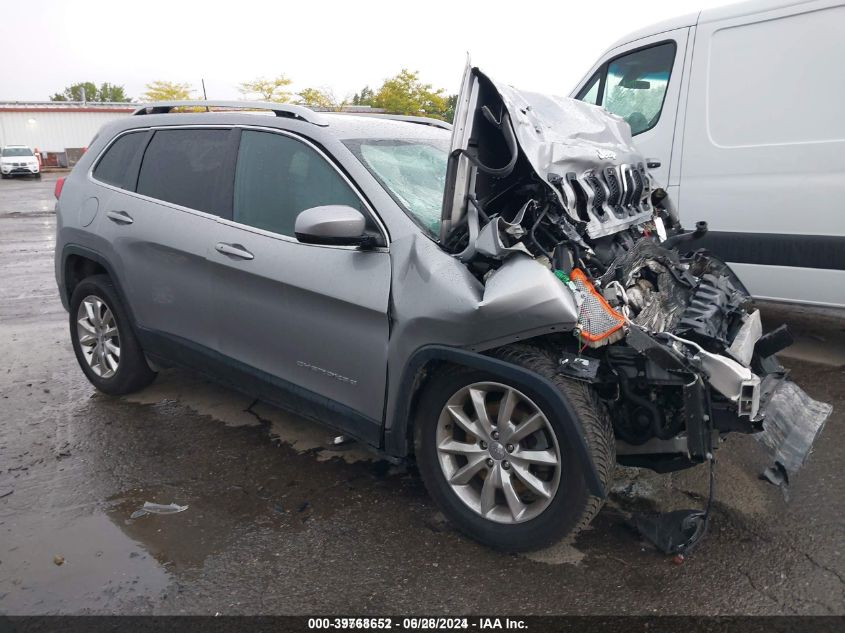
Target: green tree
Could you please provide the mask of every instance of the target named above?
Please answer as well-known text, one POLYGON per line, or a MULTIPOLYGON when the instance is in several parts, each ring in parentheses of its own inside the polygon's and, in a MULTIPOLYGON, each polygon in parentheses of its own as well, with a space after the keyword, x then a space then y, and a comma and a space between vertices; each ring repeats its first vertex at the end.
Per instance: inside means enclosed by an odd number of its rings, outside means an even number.
POLYGON ((365 86, 360 93, 355 93, 351 101, 352 105, 367 106, 372 106, 372 102, 374 98, 375 94, 369 86, 365 86))
POLYGON ((62 92, 57 93, 49 98, 53 101, 77 101, 100 102, 129 102, 131 99, 127 97, 122 86, 105 82, 101 84, 99 88, 92 82, 79 82, 66 87, 62 92))
POLYGON ((457 103, 458 95, 454 94, 447 97, 447 108, 444 114, 444 119, 449 122, 453 122, 457 103))
POLYGON ((78 82, 67 87, 60 93, 54 94, 51 98, 52 101, 96 101, 97 88, 95 84, 91 82, 78 82))
POLYGON ((296 104, 333 110, 340 109, 343 104, 339 103, 333 92, 329 89, 325 88, 307 88, 297 93, 298 99, 296 104))
POLYGON ((157 80, 150 83, 146 84, 146 90, 141 97, 143 101, 175 101, 188 100, 192 99, 191 93, 194 91, 189 83, 177 83, 157 80))
POLYGON ((132 100, 125 94, 124 86, 104 82, 100 86, 97 93, 98 101, 107 102, 128 102, 132 100))
POLYGON ((397 75, 386 80, 375 94, 372 100, 372 105, 393 114, 429 116, 435 118, 445 119, 448 108, 448 101, 442 89, 434 90, 431 84, 422 83, 419 78, 419 72, 402 69, 397 75))
POLYGON ((293 93, 285 89, 293 82, 283 74, 273 79, 268 79, 261 77, 251 81, 241 83, 238 88, 239 92, 247 98, 256 98, 263 101, 286 103, 290 101, 293 96, 293 93))

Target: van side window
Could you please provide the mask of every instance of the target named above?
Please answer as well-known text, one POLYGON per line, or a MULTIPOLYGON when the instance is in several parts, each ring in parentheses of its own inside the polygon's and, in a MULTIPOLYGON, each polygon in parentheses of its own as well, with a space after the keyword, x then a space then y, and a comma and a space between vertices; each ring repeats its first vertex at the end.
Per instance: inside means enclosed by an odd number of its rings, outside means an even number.
POLYGON ((295 219, 301 211, 315 206, 330 205, 349 205, 364 212, 360 199, 339 174, 323 157, 302 142, 280 134, 244 130, 241 137, 234 184, 233 221, 293 238, 295 219))
POLYGON ((101 182, 121 188, 134 191, 135 182, 128 182, 130 169, 133 160, 141 148, 146 136, 146 131, 130 133, 120 136, 106 151, 93 170, 93 177, 101 182))
POLYGON ((601 81, 602 71, 598 71, 582 89, 575 98, 593 105, 597 105, 599 98, 599 89, 601 81))
POLYGON ((624 118, 631 128, 632 134, 636 135, 654 127, 659 121, 676 53, 676 44, 672 42, 666 42, 631 52, 611 60, 593 76, 576 98, 586 102, 601 105, 607 110, 624 118))
POLYGON ((139 175, 137 192, 146 196, 208 213, 214 213, 214 205, 217 186, 221 179, 228 149, 229 129, 177 129, 156 131, 144 155, 139 175))

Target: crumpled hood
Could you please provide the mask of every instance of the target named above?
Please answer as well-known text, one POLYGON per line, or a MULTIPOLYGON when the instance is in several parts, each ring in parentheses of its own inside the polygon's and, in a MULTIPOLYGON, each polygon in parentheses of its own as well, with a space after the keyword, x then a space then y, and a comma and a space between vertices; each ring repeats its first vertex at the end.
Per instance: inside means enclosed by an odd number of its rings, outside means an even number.
POLYGON ((546 181, 549 173, 560 174, 568 170, 581 171, 592 168, 601 168, 618 164, 642 162, 643 158, 634 147, 629 126, 622 118, 609 113, 602 108, 570 98, 523 91, 493 81, 509 112, 520 147, 537 173, 546 181))
POLYGON ((479 160, 484 152, 485 136, 512 135, 518 150, 539 178, 553 191, 574 224, 583 226, 588 237, 595 238, 612 234, 652 219, 653 211, 650 201, 652 184, 642 155, 634 147, 629 126, 623 119, 600 108, 569 98, 522 91, 491 79, 478 69, 467 66, 458 100, 453 130, 447 186, 442 216, 442 239, 466 214, 468 196, 483 197, 484 181, 477 178, 477 172, 486 170, 479 160))

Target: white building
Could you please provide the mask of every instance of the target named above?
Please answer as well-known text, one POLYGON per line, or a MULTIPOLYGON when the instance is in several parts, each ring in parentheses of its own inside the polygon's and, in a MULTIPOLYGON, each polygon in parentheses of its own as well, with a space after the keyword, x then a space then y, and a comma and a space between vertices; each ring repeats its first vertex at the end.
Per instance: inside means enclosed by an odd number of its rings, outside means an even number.
POLYGON ((128 116, 139 106, 134 104, 120 103, 44 102, 0 102, 0 145, 26 145, 41 152, 45 156, 45 165, 64 166, 72 165, 93 138, 102 125, 119 117, 128 116))

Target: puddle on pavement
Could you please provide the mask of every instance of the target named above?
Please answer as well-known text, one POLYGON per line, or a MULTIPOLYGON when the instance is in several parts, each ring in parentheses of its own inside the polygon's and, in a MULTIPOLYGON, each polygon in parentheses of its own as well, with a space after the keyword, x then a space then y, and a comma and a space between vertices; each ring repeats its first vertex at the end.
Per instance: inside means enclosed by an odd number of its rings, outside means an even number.
MULTIPOLYGON (((150 405, 179 404, 231 427, 265 425, 271 441, 291 447, 298 455, 323 462, 338 458, 349 464, 369 463, 384 475, 393 475, 404 471, 379 460, 376 456, 353 443, 333 451, 329 445, 333 434, 330 429, 226 388, 189 372, 170 370, 163 373, 151 387, 140 393, 125 397, 128 402, 150 405)), ((140 494, 119 509, 126 518, 146 501, 193 504, 183 517, 146 517, 136 520, 128 520, 123 528, 131 537, 147 545, 150 552, 163 563, 189 567, 200 563, 208 553, 224 544, 219 536, 202 536, 202 524, 196 518, 211 510, 195 499, 177 499, 167 495, 151 497, 140 494), (188 548, 177 553, 176 543, 167 543, 166 535, 149 526, 183 520, 192 535, 196 529, 199 539, 188 548)), ((703 474, 694 471, 667 476, 640 469, 619 467, 607 506, 613 516, 609 524, 621 534, 627 530, 624 516, 633 511, 651 512, 696 505, 702 492, 703 474)), ((578 547, 578 541, 586 536, 586 543, 592 540, 588 531, 577 537, 538 551, 520 555, 524 559, 547 565, 582 565, 591 547, 578 547)), ((292 504, 271 486, 261 494, 268 499, 275 494, 279 501, 269 504, 279 516, 299 508, 300 502, 292 504)), ((758 485, 754 477, 734 467, 725 472, 727 464, 722 467, 722 477, 740 481, 740 488, 756 489, 758 485)), ((746 494, 742 512, 763 513, 767 505, 759 494, 746 494)), ((638 542, 635 534, 625 534, 623 539, 628 547, 638 542)), ((226 499, 227 512, 231 513, 231 499, 226 499)), ((221 530, 221 522, 215 519, 216 529, 221 530)), ((254 509, 256 513, 266 512, 266 508, 254 509)))
POLYGON ((216 506, 210 501, 191 494, 189 499, 185 493, 166 487, 132 489, 109 499, 108 517, 128 537, 141 545, 148 554, 163 567, 174 572, 200 568, 208 556, 224 548, 240 523, 240 518, 244 512, 257 512, 256 503, 243 504, 242 494, 219 500, 216 506), (133 514, 147 502, 167 504, 173 502, 189 506, 185 511, 172 514, 153 514, 132 518, 133 514))
MULTIPOLYGON (((283 534, 300 533, 344 507, 348 509, 353 488, 370 489, 373 476, 381 478, 395 474, 394 469, 360 448, 333 451, 325 448, 332 431, 184 372, 168 372, 148 389, 124 400, 153 408, 166 417, 186 407, 213 420, 193 419, 198 428, 207 425, 213 437, 219 437, 218 421, 230 428, 222 433, 237 445, 244 441, 231 436, 251 436, 258 445, 277 441, 282 454, 277 457, 257 456, 255 468, 240 473, 240 467, 222 469, 232 481, 217 481, 212 471, 192 474, 193 461, 174 470, 172 484, 130 488, 107 499, 107 511, 65 522, 50 521, 3 559, 0 580, 0 600, 8 612, 25 612, 102 610, 134 600, 152 600, 166 590, 171 579, 193 574, 251 529, 265 527, 283 534), (146 502, 188 505, 187 511, 172 515, 130 518, 146 502), (37 545, 56 541, 60 543, 50 551, 35 551, 37 545), (58 568, 51 559, 55 553, 65 557, 66 563, 58 568), (26 580, 27 586, 13 585, 16 571, 26 580)), ((637 469, 619 468, 607 507, 590 528, 576 538, 519 557, 539 566, 566 566, 621 565, 619 561, 650 560, 657 554, 643 546, 635 533, 625 526, 625 514, 635 510, 651 511, 672 506, 696 507, 688 492, 703 492, 704 471, 664 476, 637 469)), ((739 488, 754 492, 760 484, 731 465, 721 464, 720 479, 741 480, 739 488)), ((760 496, 742 495, 750 505, 740 510, 758 512, 765 506, 760 496)), ((149 446, 134 458, 153 465, 156 448, 149 446)), ((121 442, 129 438, 114 434, 120 429, 113 427, 106 433, 121 442)), ((144 432, 132 423, 131 438, 143 437, 144 432)), ((224 449, 218 453, 218 459, 234 459, 224 449)), ((179 449, 171 457, 186 460, 179 449)), ((421 495, 421 482, 413 487, 421 495)), ((118 400, 107 406, 121 407, 118 400)), ((250 451, 249 441, 242 448, 250 451)))
POLYGON ((170 581, 168 572, 108 516, 100 512, 71 516, 69 512, 61 512, 55 515, 17 516, 5 518, 2 527, 15 532, 14 546, 3 551, 0 572, 0 600, 5 614, 101 611, 135 600, 155 599, 165 591, 170 581))

